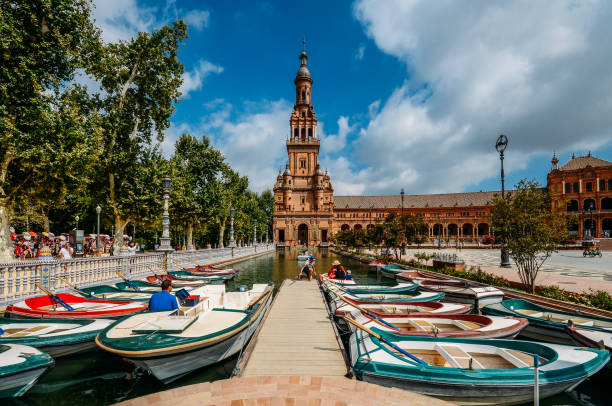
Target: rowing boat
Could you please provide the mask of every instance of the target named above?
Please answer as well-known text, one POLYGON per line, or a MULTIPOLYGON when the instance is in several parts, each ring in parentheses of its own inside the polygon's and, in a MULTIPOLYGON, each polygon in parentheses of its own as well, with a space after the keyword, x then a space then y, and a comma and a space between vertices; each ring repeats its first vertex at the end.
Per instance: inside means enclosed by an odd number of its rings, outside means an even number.
POLYGON ((374 260, 369 262, 368 266, 377 270, 382 268, 385 266, 389 265, 389 263, 388 261, 380 260, 374 260))
POLYGON ((235 272, 228 273, 222 274, 215 274, 211 275, 205 274, 195 274, 188 271, 176 271, 174 272, 169 272, 169 275, 176 277, 177 279, 184 280, 212 281, 229 280, 235 277, 235 272))
POLYGON ((417 301, 421 302, 426 301, 437 301, 444 298, 444 293, 432 292, 422 292, 408 291, 402 294, 390 293, 350 293, 345 288, 329 282, 325 282, 321 285, 325 291, 335 292, 335 294, 341 294, 350 299, 361 302, 365 301, 370 302, 413 302, 417 301))
POLYGON ((5 313, 5 317, 16 318, 56 318, 79 319, 110 318, 117 318, 136 313, 146 308, 147 304, 142 302, 132 301, 108 300, 96 300, 70 294, 59 294, 55 295, 70 308, 65 307, 61 302, 47 295, 33 297, 7 306, 5 313))
MULTIPOLYGON (((404 294, 415 291, 419 285, 411 283, 399 283, 395 285, 373 284, 362 285, 358 284, 344 286, 344 290, 350 293, 357 294, 367 293, 376 294, 404 294)), ((336 282, 330 279, 329 282, 336 282)))
POLYGON ((391 265, 386 265, 382 267, 378 267, 377 269, 381 276, 386 277, 391 279, 395 279, 397 275, 407 270, 407 268, 403 266, 394 264, 389 264, 391 265))
POLYGON ((537 340, 562 344, 581 344, 580 340, 575 339, 566 328, 571 319, 571 325, 584 329, 607 334, 612 334, 612 319, 601 317, 562 311, 538 305, 522 299, 511 299, 487 306, 482 309, 482 313, 492 315, 526 317, 529 321, 529 325, 522 333, 523 336, 537 340))
MULTIPOLYGON (((88 287, 78 291, 83 296, 91 299, 114 300, 143 301, 149 301, 152 295, 160 291, 160 286, 148 285, 145 287, 151 289, 142 289, 142 287, 137 291, 131 288, 121 289, 111 285, 102 285, 100 286, 88 287)), ((202 286, 182 288, 173 291, 170 293, 175 295, 179 290, 185 289, 191 295, 202 295, 205 291, 203 288, 208 285, 202 285, 202 286)))
POLYGON ((272 286, 264 284, 255 284, 250 291, 224 292, 225 285, 209 285, 206 289, 220 289, 219 294, 211 291, 201 302, 192 307, 181 307, 176 311, 141 313, 118 321, 100 333, 96 339, 96 344, 104 350, 126 358, 147 370, 164 383, 172 382, 190 372, 223 360, 239 352, 246 344, 260 323, 272 300, 272 286))
POLYGON ((415 270, 409 270, 400 273, 396 275, 395 279, 399 282, 403 282, 420 283, 424 281, 432 281, 437 282, 439 281, 452 282, 459 281, 455 279, 446 278, 441 275, 438 277, 427 275, 415 270))
POLYGON ((95 348, 94 340, 99 331, 109 326, 113 321, 100 319, 86 320, 68 320, 56 319, 30 320, 11 319, 0 316, 0 331, 4 330, 0 335, 0 344, 19 344, 32 346, 50 355, 55 358, 84 351, 95 348))
POLYGON ((468 282, 460 281, 424 281, 419 282, 419 289, 424 291, 445 293, 446 300, 474 304, 477 308, 488 305, 501 302, 504 297, 504 293, 500 290, 491 286, 479 286, 468 282))
POLYGON ((538 371, 540 399, 546 398, 571 389, 603 368, 610 358, 609 351, 514 340, 455 338, 407 337, 372 328, 373 332, 380 336, 381 340, 361 330, 351 335, 350 346, 351 362, 357 377, 367 382, 404 389, 436 397, 459 404, 480 405, 518 404, 532 401, 534 380, 534 354, 538 356, 540 366, 538 371))
POLYGON ((343 300, 338 297, 330 297, 330 308, 334 315, 340 317, 347 313, 354 311, 358 307, 376 315, 379 317, 402 317, 408 315, 423 313, 426 314, 439 314, 443 315, 460 314, 468 313, 472 310, 472 306, 464 304, 439 302, 391 302, 383 303, 379 302, 357 301, 346 298, 343 300))
MULTIPOLYGON (((350 313, 350 317, 361 324, 369 328, 374 327, 401 335, 427 337, 483 338, 505 338, 510 339, 516 337, 528 324, 527 320, 523 318, 487 316, 468 314, 447 315, 431 314, 414 314, 398 317, 378 316, 365 310, 355 310, 350 313)), ((349 324, 354 332, 355 327, 349 324)))
POLYGON ((337 284, 344 285, 356 285, 356 281, 351 277, 350 279, 344 279, 330 278, 329 273, 326 273, 321 275, 319 279, 320 283, 324 283, 326 281, 330 281, 337 284))
POLYGON ((152 275, 145 277, 145 281, 150 284, 155 285, 160 285, 165 280, 170 280, 173 287, 195 287, 200 286, 210 281, 198 279, 199 280, 179 278, 171 275, 152 275))
POLYGON ((570 334, 574 340, 582 345, 597 348, 605 348, 612 352, 612 329, 607 329, 610 331, 599 331, 581 327, 574 325, 567 325, 566 327, 568 334, 570 334))
POLYGON ((19 344, 0 344, 0 398, 15 398, 21 396, 31 388, 45 371, 54 365, 54 361, 51 356, 33 347, 19 344))
MULTIPOLYGON (((235 275, 238 271, 231 269, 214 269, 202 268, 198 266, 198 267, 187 268, 183 268, 182 272, 186 272, 187 275, 202 276, 222 276, 235 275)), ((176 272, 181 272, 180 270, 176 272)))

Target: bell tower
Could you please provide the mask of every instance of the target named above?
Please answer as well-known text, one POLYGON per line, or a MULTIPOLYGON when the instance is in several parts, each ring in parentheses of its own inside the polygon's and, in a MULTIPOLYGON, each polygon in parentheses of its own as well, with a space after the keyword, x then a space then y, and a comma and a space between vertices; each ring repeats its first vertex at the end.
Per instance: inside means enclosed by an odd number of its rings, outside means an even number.
POLYGON ((294 80, 295 90, 295 103, 289 122, 290 128, 286 143, 288 158, 284 173, 279 172, 274 190, 275 198, 275 208, 274 225, 276 242, 291 246, 302 245, 315 246, 327 241, 328 231, 331 235, 331 220, 333 208, 333 189, 328 175, 322 173, 318 160, 320 141, 317 136, 317 120, 311 97, 313 80, 308 67, 308 57, 305 50, 305 41, 303 41, 299 68, 294 80))

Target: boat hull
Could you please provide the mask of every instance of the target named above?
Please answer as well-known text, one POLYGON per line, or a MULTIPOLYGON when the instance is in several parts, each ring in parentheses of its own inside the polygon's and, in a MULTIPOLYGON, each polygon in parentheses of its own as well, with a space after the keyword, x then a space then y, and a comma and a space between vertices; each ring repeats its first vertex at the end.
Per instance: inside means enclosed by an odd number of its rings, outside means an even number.
MULTIPOLYGON (((432 384, 432 382, 412 379, 401 379, 393 377, 364 373, 361 377, 364 381, 384 386, 399 388, 419 393, 462 405, 511 405, 525 403, 533 401, 533 385, 522 385, 506 386, 482 384, 471 385, 457 384, 449 382, 432 384)), ((540 398, 550 397, 570 389, 581 383, 587 378, 581 378, 558 383, 539 385, 540 398)))
POLYGON ((261 322, 269 307, 272 300, 272 295, 269 295, 262 309, 254 320, 249 323, 248 327, 242 330, 238 333, 224 340, 183 353, 169 352, 169 354, 148 358, 126 357, 136 365, 145 369, 159 380, 165 384, 172 382, 193 371, 214 364, 230 357, 236 354, 244 347, 255 331, 261 322))
POLYGON ((45 366, 10 375, 0 378, 0 398, 13 398, 20 397, 30 389, 47 370, 49 367, 45 366))

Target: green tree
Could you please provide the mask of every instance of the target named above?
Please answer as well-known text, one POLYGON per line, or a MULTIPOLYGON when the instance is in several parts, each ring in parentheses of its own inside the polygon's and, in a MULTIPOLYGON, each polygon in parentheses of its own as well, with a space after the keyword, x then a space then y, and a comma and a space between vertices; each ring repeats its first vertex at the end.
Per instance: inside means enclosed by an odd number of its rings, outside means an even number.
MULTIPOLYGON (((159 195, 153 196, 164 174, 156 172, 143 187, 134 187, 140 163, 146 160, 146 146, 150 145, 154 134, 159 142, 163 139, 163 131, 169 127, 169 120, 180 95, 178 89, 182 81, 181 76, 185 69, 177 57, 178 49, 186 35, 187 26, 181 20, 151 33, 140 33, 131 40, 99 45, 96 51, 96 62, 88 66, 87 72, 100 82, 101 91, 92 97, 97 103, 101 132, 105 140, 96 178, 102 181, 93 190, 106 197, 114 218, 116 235, 121 236, 127 224, 142 217, 151 218, 158 207, 138 206, 139 201, 149 201, 154 197, 159 201, 159 195)), ((114 250, 118 251, 122 239, 116 238, 114 250)))
POLYGON ((85 0, 49 1, 38 0, 26 1, 4 0, 0 7, 0 86, 0 261, 11 260, 11 243, 9 231, 10 216, 17 201, 32 202, 47 214, 50 203, 61 204, 67 190, 66 183, 70 177, 84 171, 91 160, 93 132, 89 132, 82 122, 87 119, 82 111, 83 106, 71 102, 77 89, 65 86, 73 79, 75 69, 86 65, 91 55, 91 44, 98 42, 99 34, 90 17, 90 2, 85 0))
POLYGON ((505 200, 498 196, 494 198, 491 212, 493 225, 498 232, 506 238, 509 254, 517 266, 520 279, 523 284, 530 292, 534 293, 537 275, 543 264, 555 250, 555 245, 567 239, 567 220, 563 211, 551 210, 550 196, 535 181, 521 180, 515 187, 514 191, 508 193, 505 200))

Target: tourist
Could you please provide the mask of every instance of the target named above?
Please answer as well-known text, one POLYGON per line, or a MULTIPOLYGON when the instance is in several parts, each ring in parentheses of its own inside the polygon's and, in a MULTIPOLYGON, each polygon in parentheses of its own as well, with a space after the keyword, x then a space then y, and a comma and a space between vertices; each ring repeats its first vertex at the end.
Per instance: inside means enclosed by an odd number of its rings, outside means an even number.
POLYGON ((178 303, 177 298, 170 293, 172 289, 172 284, 170 280, 164 280, 161 284, 161 291, 156 293, 152 295, 149 301, 149 311, 153 312, 162 311, 167 311, 174 310, 178 309, 178 303))
POLYGON ((128 246, 128 255, 133 256, 131 255, 136 255, 137 249, 138 251, 138 246, 136 246, 134 241, 131 241, 128 246))
POLYGON ((66 242, 64 246, 65 247, 62 247, 59 253, 59 257, 63 259, 72 259, 73 253, 74 251, 69 242, 66 242))
POLYGON ((338 270, 344 271, 344 269, 340 262, 338 260, 335 260, 332 262, 332 266, 328 272, 328 277, 334 279, 336 278, 337 272, 338 270))
POLYGON ((346 273, 344 267, 337 261, 334 261, 339 263, 336 265, 335 274, 335 279, 343 280, 346 279, 346 273))
POLYGON ((351 272, 352 271, 348 270, 346 272, 346 280, 352 280, 352 277, 351 272))

